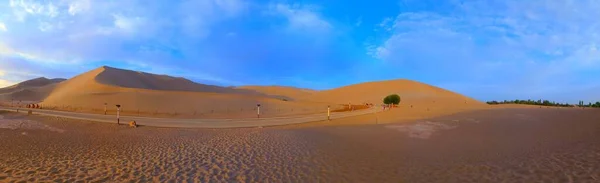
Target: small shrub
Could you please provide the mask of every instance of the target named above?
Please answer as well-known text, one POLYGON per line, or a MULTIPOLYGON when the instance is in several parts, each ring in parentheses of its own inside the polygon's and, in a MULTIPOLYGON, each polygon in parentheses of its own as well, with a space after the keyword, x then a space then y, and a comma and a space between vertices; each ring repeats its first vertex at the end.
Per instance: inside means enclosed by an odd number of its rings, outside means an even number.
POLYGON ((397 105, 401 102, 401 98, 400 96, 396 94, 391 94, 393 95, 389 95, 384 98, 383 101, 384 104, 389 104, 387 105, 392 104, 397 105))

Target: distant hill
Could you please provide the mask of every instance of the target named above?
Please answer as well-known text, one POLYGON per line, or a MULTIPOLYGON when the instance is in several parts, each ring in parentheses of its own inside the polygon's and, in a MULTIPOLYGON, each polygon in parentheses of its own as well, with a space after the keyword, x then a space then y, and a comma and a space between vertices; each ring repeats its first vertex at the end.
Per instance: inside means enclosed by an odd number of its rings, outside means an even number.
POLYGON ((22 82, 5 88, 0 88, 0 100, 6 100, 4 101, 13 100, 34 101, 38 101, 42 100, 51 93, 55 86, 59 83, 66 80, 61 78, 49 79, 44 77, 40 77, 22 82))

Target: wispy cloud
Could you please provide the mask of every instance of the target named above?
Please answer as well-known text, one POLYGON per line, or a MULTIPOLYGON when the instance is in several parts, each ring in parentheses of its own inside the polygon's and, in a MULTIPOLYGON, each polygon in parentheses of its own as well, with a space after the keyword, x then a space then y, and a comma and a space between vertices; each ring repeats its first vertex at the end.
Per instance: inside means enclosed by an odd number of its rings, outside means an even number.
POLYGON ((325 31, 331 29, 332 25, 320 15, 318 11, 318 7, 313 5, 293 4, 278 4, 271 4, 271 11, 283 16, 287 19, 291 28, 300 30, 305 31, 325 31))
POLYGON ((249 80, 249 76, 263 78, 303 74, 307 68, 318 66, 320 70, 335 63, 321 62, 325 58, 332 60, 335 35, 328 34, 335 28, 322 13, 323 8, 316 5, 302 4, 277 4, 236 0, 195 0, 149 1, 138 0, 126 1, 93 1, 89 0, 39 1, 13 0, 8 5, 0 6, 0 12, 8 12, 0 16, 0 20, 10 29, 6 32, 0 32, 0 59, 13 68, 35 67, 34 71, 26 73, 18 73, 8 70, 12 82, 33 77, 32 73, 55 77, 71 76, 72 71, 80 72, 94 66, 110 65, 187 77, 207 83, 239 84, 249 80), (38 69, 59 67, 69 71, 61 74, 50 69, 38 69), (281 72, 265 72, 265 69, 277 69, 281 72), (270 12, 267 17, 263 12, 270 12))
POLYGON ((356 23, 354 24, 357 28, 358 27, 362 25, 362 16, 358 18, 357 17, 356 23))
POLYGON ((534 92, 541 95, 552 93, 557 89, 570 90, 564 86, 570 86, 580 78, 578 72, 600 71, 600 54, 596 45, 600 40, 600 22, 591 17, 600 17, 600 4, 592 1, 579 1, 575 2, 566 0, 530 1, 492 1, 488 2, 470 1, 454 5, 456 10, 450 13, 442 13, 433 11, 403 12, 392 19, 384 19, 380 25, 392 34, 379 45, 370 48, 369 54, 380 60, 403 67, 408 67, 426 74, 436 75, 439 83, 461 80, 466 83, 471 83, 472 87, 454 88, 467 94, 478 85, 499 84, 508 90, 521 89, 519 93, 523 95, 534 92))
POLYGON ((4 32, 8 31, 7 27, 6 26, 3 22, 0 22, 0 32, 4 32))
POLYGON ((49 1, 23 0, 10 0, 7 5, 0 6, 0 41, 0 59, 21 59, 34 63, 45 65, 70 64, 74 66, 107 61, 119 61, 138 65, 151 63, 151 65, 168 67, 172 62, 193 60, 201 62, 195 58, 185 58, 183 51, 195 47, 206 39, 219 23, 236 17, 245 11, 247 3, 239 0, 202 0, 150 2, 141 0, 127 1, 101 1, 79 0, 49 1), (154 48, 150 53, 147 48, 154 48))

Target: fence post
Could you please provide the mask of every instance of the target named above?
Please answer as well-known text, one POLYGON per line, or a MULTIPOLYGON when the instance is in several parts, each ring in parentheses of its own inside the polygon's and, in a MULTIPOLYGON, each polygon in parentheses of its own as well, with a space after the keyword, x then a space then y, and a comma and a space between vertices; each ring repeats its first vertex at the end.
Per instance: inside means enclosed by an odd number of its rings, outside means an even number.
POLYGON ((328 104, 327 111, 327 118, 329 122, 330 120, 330 107, 328 104))
POLYGON ((260 106, 262 105, 258 104, 257 105, 257 118, 260 118, 260 106))
POLYGON ((116 106, 117 108, 117 124, 120 125, 120 107, 122 106, 117 104, 116 106))

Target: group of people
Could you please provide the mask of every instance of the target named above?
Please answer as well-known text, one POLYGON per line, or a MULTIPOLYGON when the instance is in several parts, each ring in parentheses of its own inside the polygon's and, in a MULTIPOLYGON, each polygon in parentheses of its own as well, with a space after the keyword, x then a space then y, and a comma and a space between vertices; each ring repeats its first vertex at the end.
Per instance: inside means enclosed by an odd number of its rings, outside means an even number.
MULTIPOLYGON (((399 107, 397 105, 393 104, 382 104, 383 110, 387 109, 390 110, 392 109, 390 108, 399 107)), ((411 107, 412 109, 412 104, 411 107)))
POLYGON ((27 103, 26 108, 35 108, 39 109, 40 107, 40 105, 38 104, 28 104, 27 103))

